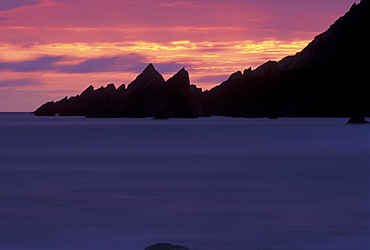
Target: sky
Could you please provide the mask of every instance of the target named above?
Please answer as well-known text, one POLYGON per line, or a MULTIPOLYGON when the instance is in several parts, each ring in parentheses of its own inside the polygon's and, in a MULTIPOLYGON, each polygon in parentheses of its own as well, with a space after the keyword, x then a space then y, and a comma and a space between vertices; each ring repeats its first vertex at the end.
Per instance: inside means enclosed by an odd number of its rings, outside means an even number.
POLYGON ((336 20, 347 12, 355 0, 179 0, 175 1, 163 0, 0 0, 0 112, 31 112, 45 102, 79 94, 91 84, 95 89, 113 82, 117 87, 123 84, 128 85, 150 62, 167 80, 184 66, 190 74, 191 82, 204 90, 209 89, 225 80, 233 73, 250 67, 255 68, 269 60, 279 60, 288 55, 293 55, 301 50, 317 35, 325 31, 336 20))

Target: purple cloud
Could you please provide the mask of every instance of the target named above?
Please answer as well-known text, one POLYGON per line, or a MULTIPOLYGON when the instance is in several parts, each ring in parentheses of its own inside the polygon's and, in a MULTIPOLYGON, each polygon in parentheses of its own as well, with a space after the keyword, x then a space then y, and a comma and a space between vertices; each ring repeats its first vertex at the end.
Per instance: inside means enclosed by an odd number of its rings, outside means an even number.
POLYGON ((104 57, 93 59, 89 59, 85 61, 75 65, 58 65, 57 62, 63 62, 66 58, 62 56, 44 56, 34 60, 30 60, 21 62, 0 62, 0 70, 8 70, 16 72, 48 71, 53 71, 67 73, 81 73, 102 72, 123 71, 129 69, 136 68, 138 63, 144 64, 140 62, 141 57, 137 58, 131 58, 127 59, 119 57, 104 57))
POLYGON ((55 70, 66 73, 80 73, 103 72, 128 71, 141 72, 146 66, 148 64, 142 61, 146 58, 138 54, 133 53, 122 56, 104 57, 89 59, 85 61, 75 65, 60 65, 55 67, 55 70))
MULTIPOLYGON (((58 62, 62 62, 67 59, 62 56, 45 56, 32 60, 20 62, 0 62, 0 70, 7 70, 15 72, 51 71, 67 73, 81 73, 104 72, 115 72, 119 71, 124 72, 131 71, 139 73, 148 65, 145 57, 139 54, 131 53, 123 56, 105 57, 89 59, 78 64, 72 65, 68 65, 58 64, 58 62)), ((180 64, 176 62, 170 62, 166 63, 161 63, 155 64, 156 68, 163 73, 175 72, 179 70, 183 67, 189 67, 191 64, 180 64)))
POLYGON ((28 72, 37 71, 52 70, 56 67, 52 64, 57 62, 62 61, 64 57, 60 56, 54 57, 49 56, 45 56, 34 60, 25 61, 21 62, 0 62, 0 70, 8 70, 16 72, 28 72))
POLYGON ((9 80, 6 80, 0 81, 0 88, 18 87, 23 86, 30 86, 39 85, 40 83, 27 79, 13 79, 9 80))
POLYGON ((4 0, 6 1, 1 1, 0 7, 0 11, 5 11, 15 9, 21 7, 35 5, 39 3, 41 1, 37 0, 4 0))
POLYGON ((107 58, 102 57, 102 58, 93 59, 89 59, 81 63, 75 65, 71 65, 61 66, 56 67, 58 71, 60 71, 68 73, 81 73, 100 72, 109 71, 109 68, 117 61, 117 57, 107 58))
MULTIPOLYGON (((131 71, 141 73, 149 63, 144 61, 145 58, 140 55, 136 54, 129 54, 129 55, 117 57, 104 57, 93 59, 89 59, 79 64, 75 65, 61 66, 55 69, 62 72, 71 73, 79 73, 102 72, 111 72, 120 71, 124 72, 131 71)), ((182 68, 190 65, 188 64, 180 64, 176 62, 170 62, 168 63, 155 63, 155 66, 159 72, 164 73, 176 72, 182 68)))

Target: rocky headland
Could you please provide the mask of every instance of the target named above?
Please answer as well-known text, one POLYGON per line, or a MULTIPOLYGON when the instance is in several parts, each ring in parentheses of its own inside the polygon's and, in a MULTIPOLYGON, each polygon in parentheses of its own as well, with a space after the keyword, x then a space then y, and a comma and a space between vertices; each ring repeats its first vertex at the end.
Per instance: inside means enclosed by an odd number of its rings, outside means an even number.
POLYGON ((149 64, 139 76, 127 86, 122 85, 117 88, 112 84, 95 90, 91 85, 79 95, 61 100, 56 102, 52 101, 44 104, 32 113, 39 116, 51 116, 55 115, 68 116, 76 115, 90 117, 121 117, 190 118, 217 115, 237 117, 350 117, 356 114, 370 114, 370 100, 368 96, 368 76, 367 72, 369 53, 369 0, 363 0, 358 4, 354 4, 346 14, 338 19, 328 30, 318 36, 300 52, 293 56, 286 57, 279 61, 269 61, 253 70, 251 68, 234 73, 224 82, 208 91, 203 91, 190 83, 188 72, 183 68, 172 77, 166 81, 153 65, 149 64))

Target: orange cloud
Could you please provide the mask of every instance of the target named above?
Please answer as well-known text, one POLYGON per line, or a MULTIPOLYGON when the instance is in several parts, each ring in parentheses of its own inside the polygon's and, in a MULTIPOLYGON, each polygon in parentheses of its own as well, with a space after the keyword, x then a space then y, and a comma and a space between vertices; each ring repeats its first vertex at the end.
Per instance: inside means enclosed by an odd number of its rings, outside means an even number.
MULTIPOLYGON (((6 90, 13 98, 7 96, 7 100, 18 100, 21 92, 33 93, 34 103, 27 99, 30 106, 68 95, 74 95, 92 83, 96 88, 110 82, 128 84, 149 63, 154 63, 159 71, 167 78, 184 65, 188 69, 193 84, 208 89, 224 80, 233 72, 250 67, 256 67, 268 60, 277 60, 300 51, 313 37, 323 31, 352 5, 352 0, 314 0, 310 1, 242 0, 217 1, 207 0, 198 1, 190 0, 179 1, 153 0, 134 1, 130 0, 21 0, 7 2, 0 6, 0 62, 1 90, 6 90)), ((0 100, 4 92, 0 92, 0 100)))
POLYGON ((41 56, 62 56, 69 59, 64 62, 58 62, 58 64, 76 64, 81 61, 95 58, 120 56, 124 56, 130 53, 140 53, 144 59, 142 63, 157 63, 172 62, 183 63, 195 65, 205 65, 210 64, 212 67, 225 68, 235 67, 233 68, 256 66, 265 60, 261 58, 279 59, 285 56, 294 54, 303 48, 310 41, 281 41, 271 40, 259 42, 250 41, 214 42, 202 41, 204 42, 194 42, 187 40, 185 41, 174 41, 167 43, 162 43, 141 41, 137 41, 109 43, 65 43, 43 44, 36 44, 25 46, 9 44, 0 44, 0 61, 6 62, 23 61, 37 58, 41 56))

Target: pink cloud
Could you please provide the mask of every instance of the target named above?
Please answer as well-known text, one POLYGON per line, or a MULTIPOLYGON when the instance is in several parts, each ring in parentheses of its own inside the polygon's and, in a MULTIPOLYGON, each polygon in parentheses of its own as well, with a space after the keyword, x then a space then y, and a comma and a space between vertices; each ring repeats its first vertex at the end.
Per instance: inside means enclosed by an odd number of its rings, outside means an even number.
MULTIPOLYGON (((154 63, 160 72, 169 76, 183 66, 187 66, 194 83, 209 87, 219 83, 224 77, 238 70, 261 64, 267 60, 278 59, 298 51, 304 43, 328 28, 330 24, 347 11, 355 0, 311 0, 307 1, 287 0, 282 1, 274 0, 219 0, 185 1, 149 0, 12 0, 0 5, 0 76, 8 82, 1 82, 4 89, 14 86, 11 91, 0 93, 0 100, 4 95, 25 96, 27 91, 32 91, 37 100, 47 101, 53 93, 65 94, 69 91, 74 95, 87 86, 85 82, 94 82, 98 87, 105 84, 109 80, 119 80, 127 83, 150 62, 154 63), (188 44, 176 44, 172 42, 188 41, 188 44)), ((10 102, 14 99, 6 97, 10 102)))
POLYGON ((103 41, 110 42, 117 41, 140 40, 160 41, 169 40, 228 40, 260 40, 266 37, 280 39, 302 39, 302 35, 314 32, 322 32, 340 15, 344 13, 353 2, 349 0, 324 1, 314 0, 304 2, 291 0, 283 1, 262 0, 258 1, 246 0, 214 1, 207 0, 201 1, 150 1, 72 0, 58 0, 46 1, 42 4, 25 8, 16 9, 6 15, 2 15, 2 19, 7 20, 0 28, 3 35, 0 40, 19 42, 68 42, 77 41, 82 42, 103 41))

